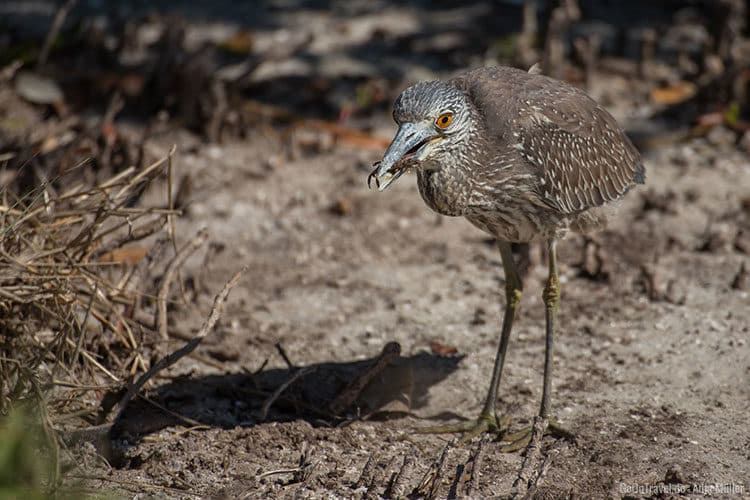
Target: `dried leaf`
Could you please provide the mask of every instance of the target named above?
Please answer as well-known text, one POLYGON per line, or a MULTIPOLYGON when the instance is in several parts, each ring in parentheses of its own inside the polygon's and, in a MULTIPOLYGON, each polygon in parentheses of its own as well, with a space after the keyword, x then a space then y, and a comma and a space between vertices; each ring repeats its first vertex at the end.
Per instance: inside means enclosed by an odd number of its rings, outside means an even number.
POLYGON ((230 36, 220 43, 219 47, 228 52, 233 54, 244 55, 251 53, 253 51, 254 43, 254 38, 252 32, 245 30, 241 30, 230 36))
POLYGON ((454 355, 458 353, 458 349, 454 346, 447 345, 436 341, 430 342, 430 347, 433 354, 441 356, 449 356, 454 355))
POLYGON ((109 262, 122 263, 130 265, 134 265, 144 258, 147 253, 147 249, 143 247, 127 247, 125 248, 119 248, 102 254, 99 259, 100 262, 109 262))
POLYGON ((654 103, 659 104, 671 105, 678 104, 687 100, 694 96, 697 91, 696 85, 690 82, 683 81, 664 87, 655 88, 651 92, 651 99, 654 103))

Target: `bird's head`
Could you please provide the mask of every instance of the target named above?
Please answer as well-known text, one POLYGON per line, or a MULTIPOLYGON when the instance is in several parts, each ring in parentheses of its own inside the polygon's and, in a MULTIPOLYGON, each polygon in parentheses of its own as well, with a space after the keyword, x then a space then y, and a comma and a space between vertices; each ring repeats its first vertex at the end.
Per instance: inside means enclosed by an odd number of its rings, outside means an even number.
POLYGON ((438 169, 457 161, 473 129, 474 120, 470 104, 464 92, 448 82, 433 81, 419 83, 404 90, 395 102, 393 116, 399 128, 395 136, 380 162, 376 163, 375 168, 368 178, 368 185, 373 177, 380 191, 384 190, 410 168, 425 169, 438 169))

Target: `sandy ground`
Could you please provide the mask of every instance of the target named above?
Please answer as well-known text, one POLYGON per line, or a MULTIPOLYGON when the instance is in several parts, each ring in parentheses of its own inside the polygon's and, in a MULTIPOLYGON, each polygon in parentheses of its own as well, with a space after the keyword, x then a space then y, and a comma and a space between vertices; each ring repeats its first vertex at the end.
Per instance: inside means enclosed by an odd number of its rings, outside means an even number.
MULTIPOLYGON (((189 213, 178 222, 183 239, 205 225, 211 232, 212 252, 191 262, 189 277, 204 292, 196 304, 176 304, 173 331, 189 334, 198 330, 216 290, 243 264, 250 270, 232 294, 220 324, 192 358, 183 359, 149 392, 152 398, 190 423, 145 406, 134 406, 125 420, 128 429, 117 443, 126 456, 120 467, 107 468, 92 459, 87 468, 103 480, 85 482, 90 487, 178 498, 332 498, 422 495, 432 487, 436 497, 484 497, 509 496, 524 454, 501 452, 499 442, 484 439, 479 460, 475 460, 479 440, 446 448, 451 436, 416 434, 413 428, 477 416, 483 402, 498 340, 504 289, 499 255, 491 241, 465 221, 430 213, 418 195, 414 176, 406 176, 384 194, 366 190, 365 178, 378 153, 341 149, 287 159, 283 144, 271 136, 181 152, 177 161, 178 175, 191 175, 194 186, 189 213), (350 421, 334 422, 321 413, 342 388, 370 364, 388 342, 399 342, 402 355, 360 395, 350 421), (300 367, 315 367, 291 385, 262 420, 262 403, 300 367), (274 345, 280 344, 295 368, 289 367, 274 345), (428 474, 444 452, 439 474, 428 474), (434 486, 419 483, 436 475, 434 486)), ((548 469, 535 494, 540 498, 664 497, 666 492, 740 497, 750 495, 750 431, 747 426, 750 368, 748 285, 735 278, 748 258, 750 172, 746 155, 696 138, 647 155, 648 185, 629 194, 584 264, 584 238, 574 234, 559 245, 563 293, 555 358, 554 413, 577 436, 574 442, 544 438, 548 469)), ((534 246, 522 307, 512 338, 498 402, 499 411, 513 416, 513 430, 529 424, 541 398, 544 322, 541 290, 546 271, 534 246)), ((156 152, 184 139, 166 136, 150 146, 156 152)))

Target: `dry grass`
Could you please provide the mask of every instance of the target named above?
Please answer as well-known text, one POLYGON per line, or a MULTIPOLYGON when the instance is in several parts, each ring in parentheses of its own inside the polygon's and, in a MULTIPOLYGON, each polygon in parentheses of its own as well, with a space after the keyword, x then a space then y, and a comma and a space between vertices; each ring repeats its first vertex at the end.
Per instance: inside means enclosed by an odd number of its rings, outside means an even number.
POLYGON ((59 194, 44 184, 28 195, 20 197, 5 189, 0 204, 0 413, 7 413, 13 401, 40 394, 50 387, 62 387, 77 392, 121 384, 127 375, 148 369, 141 344, 152 326, 136 319, 145 302, 154 302, 142 293, 148 270, 162 245, 142 241, 163 229, 175 212, 168 201, 161 207, 134 207, 134 202, 148 185, 171 170, 171 154, 139 171, 132 167, 95 186, 76 185, 59 194))
POLYGON ((140 170, 132 167, 95 186, 75 185, 60 194, 47 182, 24 196, 17 196, 7 187, 0 194, 0 458, 18 464, 17 471, 0 477, 0 496, 22 490, 41 499, 49 494, 78 496, 61 479, 62 462, 74 468, 77 460, 61 453, 66 445, 84 440, 95 443, 108 439, 110 429, 124 411, 128 404, 154 375, 193 351, 219 320, 226 298, 243 273, 237 272, 216 297, 212 308, 200 332, 182 347, 164 356, 169 338, 167 315, 171 289, 183 289, 172 284, 180 281, 180 271, 187 258, 209 239, 205 229, 178 248, 174 238, 172 184, 172 150, 168 156, 140 170), (166 188, 163 206, 140 207, 141 194, 161 176, 166 188))

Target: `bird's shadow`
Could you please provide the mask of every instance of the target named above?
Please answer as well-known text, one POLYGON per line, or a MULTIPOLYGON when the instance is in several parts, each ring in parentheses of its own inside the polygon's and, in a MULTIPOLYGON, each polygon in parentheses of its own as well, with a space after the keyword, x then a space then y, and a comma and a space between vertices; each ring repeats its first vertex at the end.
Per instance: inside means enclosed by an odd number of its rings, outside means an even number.
MULTIPOLYGON (((158 387, 131 402, 112 430, 111 438, 122 437, 133 443, 149 434, 173 425, 218 427, 223 428, 247 427, 269 422, 283 422, 302 419, 316 426, 337 426, 356 419, 387 419, 413 415, 428 405, 430 388, 444 379, 457 369, 463 355, 442 356, 426 352, 421 352, 408 356, 398 355, 383 367, 376 367, 381 357, 345 362, 325 362, 302 367, 274 368, 255 373, 238 373, 179 378, 158 387)), ((450 411, 423 418, 442 420, 461 417, 450 411)))

